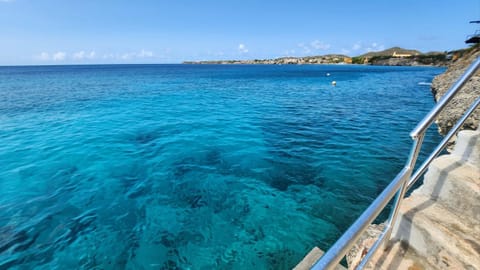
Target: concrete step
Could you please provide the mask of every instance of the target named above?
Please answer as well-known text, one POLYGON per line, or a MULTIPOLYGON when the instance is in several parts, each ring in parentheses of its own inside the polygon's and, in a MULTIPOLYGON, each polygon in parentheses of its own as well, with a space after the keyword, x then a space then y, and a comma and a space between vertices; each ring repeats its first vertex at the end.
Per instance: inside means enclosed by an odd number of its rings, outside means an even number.
MULTIPOLYGON (((371 260, 368 264, 364 269, 367 270, 388 270, 392 269, 401 270, 424 270, 435 269, 436 267, 432 265, 424 258, 416 253, 413 249, 409 247, 407 243, 399 241, 396 241, 389 246, 387 250, 378 250, 373 256, 371 260)), ((351 268, 348 269, 354 269, 353 267, 351 268)))
MULTIPOLYGON (((293 269, 294 270, 310 270, 315 263, 319 260, 324 253, 324 252, 317 247, 314 247, 303 259, 303 260, 296 265, 293 269)), ((335 266, 335 270, 346 270, 345 266, 340 265, 335 266)))
POLYGON ((479 223, 480 217, 480 168, 474 166, 461 160, 460 157, 453 155, 445 155, 439 157, 432 162, 425 176, 423 185, 413 192, 412 195, 419 195, 429 197, 443 206, 462 219, 465 224, 474 225, 479 223))
POLYGON ((397 222, 394 227, 392 236, 395 241, 400 241, 407 242, 410 248, 412 248, 418 256, 425 258, 426 264, 434 266, 434 269, 480 269, 480 222, 472 226, 466 225, 455 215, 441 205, 425 196, 421 196, 417 194, 405 199, 402 204, 397 222))
MULTIPOLYGON (((362 269, 369 270, 374 270, 383 269, 387 270, 391 269, 404 270, 418 270, 435 269, 435 267, 431 266, 424 258, 415 253, 413 249, 408 247, 408 243, 397 241, 389 244, 386 250, 381 247, 375 252, 367 265, 362 269)), ((385 225, 383 224, 371 224, 352 249, 347 256, 348 269, 352 270, 357 268, 363 258, 375 243, 375 242, 385 229, 385 225)))
POLYGON ((475 166, 480 167, 480 130, 475 131, 471 130, 466 130, 459 132, 457 137, 456 144, 452 153, 454 155, 458 156, 463 160, 472 164, 475 166))

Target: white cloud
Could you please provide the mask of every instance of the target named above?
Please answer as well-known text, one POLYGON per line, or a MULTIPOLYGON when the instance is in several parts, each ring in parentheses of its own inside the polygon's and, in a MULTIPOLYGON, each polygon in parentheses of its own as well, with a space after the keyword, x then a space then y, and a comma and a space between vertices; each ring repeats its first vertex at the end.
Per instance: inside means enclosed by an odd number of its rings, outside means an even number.
POLYGON ((239 52, 242 53, 248 53, 249 50, 248 50, 244 44, 239 44, 238 47, 239 52))
POLYGON ((82 50, 83 51, 75 52, 73 55, 73 59, 77 60, 81 60, 88 59, 90 60, 95 58, 96 56, 95 50, 88 53, 82 50))
POLYGON ((34 57, 37 59, 43 61, 61 61, 65 60, 67 55, 65 54, 67 53, 59 51, 52 54, 46 53, 48 52, 43 52, 36 56, 34 57))
POLYGON ((148 58, 153 57, 153 52, 151 51, 147 51, 143 49, 138 53, 137 53, 136 57, 143 58, 148 58))
POLYGON ((48 61, 50 58, 49 54, 46 52, 42 52, 37 58, 40 60, 44 61, 48 61))
POLYGON ((77 52, 73 53, 73 59, 78 60, 83 59, 85 55, 85 52, 83 51, 79 51, 81 52, 77 52))
POLYGON ((316 51, 327 50, 331 48, 331 45, 322 41, 318 40, 314 40, 307 44, 303 43, 298 43, 297 46, 302 49, 302 50, 304 54, 308 54, 313 52, 316 51))
POLYGON ((47 52, 42 52, 39 54, 34 56, 35 60, 48 61, 53 61, 57 62, 70 60, 75 61, 83 61, 104 59, 105 60, 131 60, 138 59, 157 58, 162 57, 156 55, 151 51, 143 49, 139 51, 119 53, 105 53, 99 54, 95 51, 87 51, 83 50, 75 52, 70 53, 59 51, 51 53, 47 52))
POLYGON ((373 42, 368 45, 364 45, 364 43, 360 41, 354 43, 350 49, 342 49, 342 52, 347 52, 356 53, 358 54, 363 52, 380 51, 385 49, 385 46, 376 42, 373 42))
POLYGON ((346 49, 342 49, 341 52, 342 54, 347 55, 351 52, 350 50, 346 49))
POLYGON ((310 45, 313 49, 320 50, 327 50, 332 46, 329 44, 327 44, 323 42, 318 40, 315 40, 311 42, 310 45))
MULTIPOLYGON (((141 51, 137 52, 130 52, 121 54, 116 56, 116 58, 123 60, 129 60, 137 58, 137 59, 140 58, 142 59, 146 58, 150 58, 154 57, 154 53, 152 51, 148 51, 143 49, 141 51)), ((112 54, 108 55, 109 56, 112 54)), ((105 59, 105 54, 104 57, 105 59)))
POLYGON ((365 52, 378 51, 380 51, 385 50, 385 46, 377 43, 375 42, 373 42, 369 47, 365 48, 365 52))
POLYGON ((55 61, 64 61, 66 58, 66 53, 64 52, 59 51, 59 52, 54 53, 52 57, 52 60, 55 61))
POLYGON ((360 42, 355 43, 352 47, 352 50, 355 51, 356 51, 360 50, 362 46, 360 42))
POLYGON ((296 52, 296 50, 292 49, 290 50, 285 50, 283 53, 284 56, 294 56, 296 52))
POLYGON ((311 51, 312 50, 308 47, 310 46, 308 46, 303 43, 299 43, 297 46, 301 48, 302 48, 304 53, 310 53, 311 51))
POLYGON ((109 54, 105 54, 101 57, 104 59, 111 59, 115 58, 115 55, 111 53, 107 53, 109 54))

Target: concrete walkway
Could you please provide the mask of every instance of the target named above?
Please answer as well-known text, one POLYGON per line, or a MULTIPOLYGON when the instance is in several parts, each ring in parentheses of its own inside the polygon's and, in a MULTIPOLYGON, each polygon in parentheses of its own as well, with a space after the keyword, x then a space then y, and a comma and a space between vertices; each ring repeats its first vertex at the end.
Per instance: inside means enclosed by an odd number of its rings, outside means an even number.
POLYGON ((451 154, 441 156, 433 161, 424 177, 424 183, 403 201, 397 223, 394 228, 393 235, 394 242, 390 249, 377 252, 369 265, 368 269, 407 269, 411 270, 430 269, 480 269, 480 131, 460 131, 455 148, 451 154))

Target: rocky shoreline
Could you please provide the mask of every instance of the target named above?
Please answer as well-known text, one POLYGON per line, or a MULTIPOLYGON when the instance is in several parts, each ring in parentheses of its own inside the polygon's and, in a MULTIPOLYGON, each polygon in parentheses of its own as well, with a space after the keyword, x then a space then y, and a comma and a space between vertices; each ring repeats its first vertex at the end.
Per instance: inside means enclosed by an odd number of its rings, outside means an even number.
POLYGON ((197 61, 185 61, 184 64, 236 64, 285 65, 325 64, 356 64, 371 65, 394 66, 447 66, 450 60, 446 52, 435 52, 425 53, 425 54, 415 50, 409 50, 398 47, 394 47, 383 51, 372 52, 353 57, 341 54, 331 54, 316 56, 294 57, 283 57, 272 59, 235 60, 219 60, 197 61))
MULTIPOLYGON (((436 121, 440 135, 446 135, 450 129, 464 113, 477 97, 480 96, 480 72, 477 72, 464 86, 439 116, 436 121)), ((437 102, 459 78, 476 58, 480 56, 480 46, 477 45, 462 52, 457 59, 453 59, 446 72, 435 77, 432 83, 431 90, 434 96, 435 101, 437 102)), ((477 130, 480 120, 480 108, 478 108, 466 122, 463 129, 477 130)))
POLYGON ((279 65, 286 65, 319 64, 344 64, 351 63, 351 58, 345 55, 335 54, 330 54, 328 55, 317 56, 297 57, 283 57, 272 59, 265 59, 243 60, 224 60, 202 61, 189 61, 183 63, 185 64, 256 64, 279 65))

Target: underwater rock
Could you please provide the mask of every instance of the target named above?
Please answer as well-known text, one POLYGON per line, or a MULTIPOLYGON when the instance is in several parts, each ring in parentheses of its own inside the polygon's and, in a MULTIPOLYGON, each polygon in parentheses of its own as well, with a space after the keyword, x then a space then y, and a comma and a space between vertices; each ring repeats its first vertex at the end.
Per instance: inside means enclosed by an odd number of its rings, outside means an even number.
POLYGON ((127 191, 126 195, 128 198, 133 199, 144 196, 151 190, 144 182, 142 182, 137 184, 132 187, 127 191))
POLYGON ((7 226, 3 227, 0 227, 0 253, 1 253, 7 250, 15 245, 24 245, 30 238, 25 230, 22 230, 18 232, 11 226, 7 226))
POLYGON ((136 142, 140 144, 148 144, 157 139, 160 135, 155 131, 150 131, 146 132, 142 132, 137 134, 136 135, 134 138, 135 142, 136 142))

